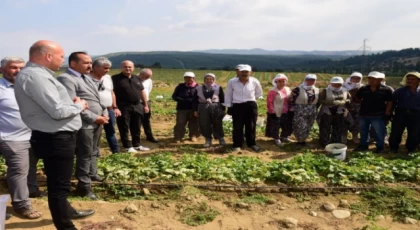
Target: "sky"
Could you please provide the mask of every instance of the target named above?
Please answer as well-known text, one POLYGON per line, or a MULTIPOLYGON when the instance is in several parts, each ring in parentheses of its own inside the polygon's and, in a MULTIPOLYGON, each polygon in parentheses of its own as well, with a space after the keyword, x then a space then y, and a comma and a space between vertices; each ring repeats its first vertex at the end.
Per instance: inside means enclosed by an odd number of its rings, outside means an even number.
POLYGON ((67 55, 74 51, 85 51, 94 55, 128 51, 184 51, 208 49, 245 49, 260 48, 270 50, 356 50, 361 47, 365 38, 369 39, 368 44, 373 50, 395 50, 412 47, 420 47, 420 0, 415 0, 0 0, 0 57, 9 56, 20 56, 27 59, 29 47, 37 40, 46 39, 55 41, 62 45, 67 55))

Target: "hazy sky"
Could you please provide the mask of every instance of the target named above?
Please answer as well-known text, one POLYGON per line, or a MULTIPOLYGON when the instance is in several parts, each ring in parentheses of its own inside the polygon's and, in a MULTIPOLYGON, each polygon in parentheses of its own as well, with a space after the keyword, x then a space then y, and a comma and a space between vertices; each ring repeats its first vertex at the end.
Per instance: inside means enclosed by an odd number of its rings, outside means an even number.
POLYGON ((368 44, 374 50, 399 49, 411 47, 420 47, 420 0, 415 0, 0 0, 0 57, 9 55, 26 57, 31 44, 40 39, 50 39, 62 44, 67 56, 71 51, 82 50, 94 54, 103 54, 121 51, 185 50, 238 48, 243 49, 260 48, 272 50, 357 50, 362 44, 364 38, 370 39, 368 44))

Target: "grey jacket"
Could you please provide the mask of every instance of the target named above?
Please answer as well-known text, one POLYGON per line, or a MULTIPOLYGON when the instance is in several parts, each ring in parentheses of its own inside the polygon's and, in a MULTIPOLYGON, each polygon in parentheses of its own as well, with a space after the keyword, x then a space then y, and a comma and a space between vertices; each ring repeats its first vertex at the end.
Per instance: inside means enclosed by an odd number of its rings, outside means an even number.
POLYGON ((85 111, 81 112, 82 124, 82 129, 93 129, 98 126, 95 122, 98 116, 103 116, 108 114, 106 107, 101 104, 99 95, 98 90, 96 85, 89 76, 85 75, 87 83, 82 79, 73 74, 71 71, 67 70, 66 72, 59 75, 57 79, 59 81, 65 86, 69 94, 72 99, 77 96, 84 100, 88 103, 88 107, 85 111))

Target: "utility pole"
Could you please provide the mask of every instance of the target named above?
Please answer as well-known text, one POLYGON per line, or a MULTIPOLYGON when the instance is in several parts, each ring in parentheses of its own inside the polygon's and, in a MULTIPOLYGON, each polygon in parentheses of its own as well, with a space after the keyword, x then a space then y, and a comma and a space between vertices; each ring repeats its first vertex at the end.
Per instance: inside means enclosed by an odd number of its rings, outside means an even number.
POLYGON ((362 56, 361 67, 361 71, 363 74, 366 70, 367 64, 368 64, 367 61, 367 51, 371 49, 372 48, 367 45, 368 39, 364 39, 363 42, 363 46, 358 49, 361 50, 362 50, 362 56))

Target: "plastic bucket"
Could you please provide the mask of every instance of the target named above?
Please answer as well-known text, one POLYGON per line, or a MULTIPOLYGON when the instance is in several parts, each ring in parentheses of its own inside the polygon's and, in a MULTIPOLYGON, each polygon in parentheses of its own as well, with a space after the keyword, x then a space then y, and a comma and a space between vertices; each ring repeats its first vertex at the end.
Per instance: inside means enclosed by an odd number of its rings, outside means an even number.
POLYGON ((345 144, 339 143, 334 143, 327 145, 325 148, 325 150, 328 154, 328 156, 339 160, 345 160, 347 147, 345 144))
POLYGON ((5 230, 5 226, 6 210, 7 204, 9 200, 9 195, 0 195, 0 230, 5 230))

